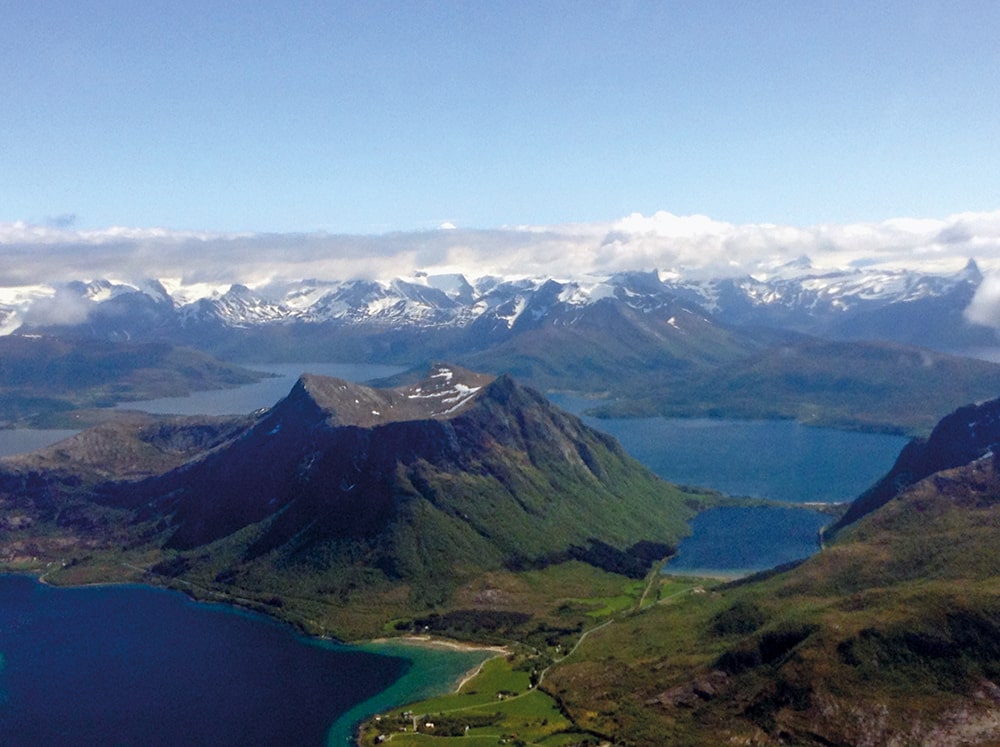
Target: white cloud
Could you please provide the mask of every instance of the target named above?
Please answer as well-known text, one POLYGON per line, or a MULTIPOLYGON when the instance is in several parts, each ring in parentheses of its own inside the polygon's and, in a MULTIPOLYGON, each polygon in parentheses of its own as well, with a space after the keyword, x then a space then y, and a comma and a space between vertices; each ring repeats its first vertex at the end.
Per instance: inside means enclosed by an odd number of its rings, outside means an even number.
POLYGON ((513 227, 479 231, 456 229, 374 235, 220 233, 122 227, 83 231, 64 226, 0 223, 0 287, 108 277, 124 280, 148 277, 169 278, 173 287, 201 284, 220 286, 236 282, 252 286, 279 280, 376 278, 387 279, 421 270, 433 274, 461 272, 473 277, 489 274, 567 278, 629 270, 679 271, 689 275, 741 274, 758 272, 806 254, 817 268, 878 265, 955 272, 971 256, 986 270, 1000 270, 1000 212, 961 214, 942 219, 895 218, 881 222, 803 227, 762 224, 732 224, 701 215, 679 216, 663 211, 648 216, 633 214, 613 222, 513 227))
POLYGON ((23 316, 23 321, 35 325, 72 325, 81 323, 86 320, 92 305, 87 299, 63 289, 58 289, 51 295, 42 296, 26 307, 23 316))
POLYGON ((984 278, 970 304, 965 310, 965 317, 971 322, 994 328, 1000 329, 1000 275, 995 274, 984 278))

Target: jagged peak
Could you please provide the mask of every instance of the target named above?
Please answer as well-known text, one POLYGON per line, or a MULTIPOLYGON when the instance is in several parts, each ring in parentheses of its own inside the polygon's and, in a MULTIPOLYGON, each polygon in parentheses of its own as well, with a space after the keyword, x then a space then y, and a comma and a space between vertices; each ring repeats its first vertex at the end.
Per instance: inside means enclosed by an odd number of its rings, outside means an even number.
POLYGON ((958 274, 958 278, 976 283, 983 281, 983 276, 976 260, 970 257, 962 270, 958 274))

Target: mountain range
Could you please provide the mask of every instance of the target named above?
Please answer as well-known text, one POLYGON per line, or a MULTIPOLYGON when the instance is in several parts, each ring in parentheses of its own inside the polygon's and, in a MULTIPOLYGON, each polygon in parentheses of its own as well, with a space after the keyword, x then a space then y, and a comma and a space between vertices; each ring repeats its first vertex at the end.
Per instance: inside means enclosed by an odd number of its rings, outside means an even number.
POLYGON ((963 314, 983 279, 973 261, 951 276, 869 269, 818 272, 803 259, 755 277, 697 280, 654 271, 578 280, 480 278, 471 282, 463 275, 421 276, 391 281, 303 281, 217 287, 150 280, 136 283, 97 281, 6 291, 0 299, 9 337, 49 336, 80 341, 156 341, 189 346, 224 359, 250 363, 318 361, 392 363, 424 370, 434 360, 450 360, 471 369, 512 376, 542 391, 565 391, 605 399, 594 408, 605 415, 653 415, 796 419, 814 425, 924 433, 945 413, 966 402, 991 398, 1000 388, 1000 366, 946 355, 940 351, 993 345, 993 330, 970 323, 963 314))
POLYGON ((252 340, 265 339, 278 345, 268 353, 285 357, 293 344, 309 344, 318 352, 336 331, 340 359, 398 361, 429 345, 428 354, 470 352, 500 344, 540 325, 573 326, 588 318, 592 309, 614 299, 616 308, 657 320, 662 334, 694 335, 705 321, 744 328, 768 327, 836 339, 876 339, 919 344, 948 351, 994 344, 993 330, 968 322, 962 315, 983 278, 973 260, 959 273, 944 275, 883 269, 817 270, 804 258, 759 276, 697 280, 659 272, 633 272, 574 280, 483 277, 471 281, 462 275, 417 276, 385 282, 366 280, 306 280, 230 286, 185 285, 150 280, 119 282, 100 280, 6 290, 0 300, 0 332, 57 332, 111 339, 163 339, 221 352, 246 352, 252 340))

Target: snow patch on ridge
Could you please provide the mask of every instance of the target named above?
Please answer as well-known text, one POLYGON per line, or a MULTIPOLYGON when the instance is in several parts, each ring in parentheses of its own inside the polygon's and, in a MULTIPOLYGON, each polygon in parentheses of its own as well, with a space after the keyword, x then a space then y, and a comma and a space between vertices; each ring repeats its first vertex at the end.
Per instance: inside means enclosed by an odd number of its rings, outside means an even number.
POLYGON ((438 417, 450 414, 456 411, 472 399, 483 388, 479 386, 472 386, 458 381, 454 381, 455 375, 451 369, 442 367, 438 369, 429 377, 434 385, 434 389, 426 390, 420 386, 415 387, 406 395, 409 400, 437 400, 445 409, 431 411, 432 417, 438 417), (439 378, 442 384, 432 381, 439 378))

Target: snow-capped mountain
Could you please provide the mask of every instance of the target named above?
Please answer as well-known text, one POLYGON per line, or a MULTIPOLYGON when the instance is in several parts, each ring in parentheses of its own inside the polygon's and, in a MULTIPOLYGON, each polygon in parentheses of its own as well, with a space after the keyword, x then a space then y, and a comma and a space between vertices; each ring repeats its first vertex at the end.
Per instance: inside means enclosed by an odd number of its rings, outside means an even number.
POLYGON ((934 275, 906 270, 856 269, 837 271, 816 271, 804 257, 793 263, 779 267, 771 276, 717 279, 697 283, 678 281, 672 285, 683 297, 698 303, 725 322, 742 326, 753 325, 776 327, 835 339, 882 339, 953 350, 992 343, 992 331, 969 324, 963 315, 984 277, 973 259, 960 272, 948 275, 934 275))
POLYGON ((951 293, 958 287, 975 289, 983 279, 974 260, 970 260, 963 270, 954 275, 937 276, 909 271, 860 270, 816 272, 804 257, 795 262, 781 267, 773 276, 715 279, 702 282, 673 282, 673 287, 689 291, 706 309, 734 319, 753 310, 774 314, 793 313, 804 317, 820 318, 835 314, 850 314, 866 307, 918 301, 951 293))
POLYGON ((149 280, 134 282, 95 281, 5 290, 0 296, 0 333, 43 331, 116 339, 157 338, 197 345, 205 337, 217 342, 227 334, 293 328, 300 337, 321 328, 326 336, 338 332, 353 336, 383 334, 449 335, 452 344, 461 336, 464 347, 484 347, 538 326, 571 326, 594 320, 595 309, 615 307, 662 322, 660 334, 683 334, 697 320, 737 327, 768 327, 829 337, 886 339, 952 349, 992 343, 992 331, 969 324, 962 315, 983 278, 973 260, 956 275, 931 275, 911 271, 868 269, 817 271, 804 258, 763 275, 695 281, 660 272, 633 272, 580 280, 480 278, 472 280, 460 274, 433 276, 422 274, 389 282, 366 280, 311 280, 273 282, 265 285, 193 286, 149 280))

